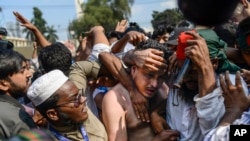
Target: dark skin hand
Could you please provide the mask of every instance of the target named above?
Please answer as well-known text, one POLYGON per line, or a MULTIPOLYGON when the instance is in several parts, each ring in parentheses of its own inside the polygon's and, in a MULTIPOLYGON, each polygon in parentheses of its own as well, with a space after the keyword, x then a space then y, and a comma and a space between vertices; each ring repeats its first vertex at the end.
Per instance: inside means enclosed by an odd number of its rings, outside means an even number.
POLYGON ((246 95, 243 89, 242 83, 240 77, 240 72, 237 72, 236 75, 235 81, 235 85, 232 84, 229 77, 229 72, 227 71, 224 76, 221 73, 220 78, 220 84, 223 92, 224 102, 226 110, 225 114, 220 123, 220 125, 227 125, 231 123, 236 119, 239 118, 244 111, 249 108, 250 104, 250 96, 246 96, 246 95))
POLYGON ((250 71, 245 69, 242 69, 241 71, 241 75, 248 85, 250 84, 250 71))
POLYGON ((177 141, 180 135, 180 133, 178 131, 174 130, 164 130, 162 131, 155 137, 154 138, 152 141, 177 141))
POLYGON ((151 124, 151 125, 153 129, 156 134, 160 133, 161 131, 170 129, 170 128, 166 121, 164 117, 165 117, 165 109, 166 101, 165 101, 161 103, 159 107, 150 114, 151 124))
POLYGON ((184 33, 191 35, 194 38, 186 41, 187 45, 187 46, 185 49, 185 56, 191 60, 193 65, 197 70, 198 74, 199 92, 198 96, 201 97, 205 96, 209 93, 213 91, 216 87, 216 82, 215 78, 214 69, 210 59, 209 54, 208 48, 205 40, 197 33, 193 31, 188 31, 184 33))

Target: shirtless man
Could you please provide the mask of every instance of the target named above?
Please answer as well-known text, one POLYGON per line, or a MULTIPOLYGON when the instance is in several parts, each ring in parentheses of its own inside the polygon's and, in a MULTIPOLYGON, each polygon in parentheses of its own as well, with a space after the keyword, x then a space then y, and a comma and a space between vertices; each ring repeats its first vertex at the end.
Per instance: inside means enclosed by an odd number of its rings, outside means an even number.
MULTIPOLYGON (((174 140, 179 136, 178 132, 171 130, 163 130, 160 134, 156 135, 153 130, 150 123, 143 122, 139 119, 137 117, 131 101, 129 92, 122 84, 118 84, 113 87, 110 91, 105 94, 102 105, 103 115, 103 121, 107 131, 108 135, 109 141, 125 141, 130 140, 128 141, 141 140, 147 141, 158 140, 156 141, 162 140, 166 141, 167 140, 174 140)), ((141 94, 146 97, 150 104, 151 108, 157 104, 155 103, 150 103, 151 99, 157 98, 163 102, 165 101, 161 99, 166 99, 168 88, 164 82, 165 76, 165 68, 163 68, 158 71, 153 71, 145 69, 141 67, 134 65, 129 68, 129 72, 136 87, 141 94)), ((158 49, 164 51, 164 47, 163 47, 155 41, 151 40, 147 40, 142 43, 136 47, 137 49, 144 48, 142 49, 153 47, 158 47, 158 49)), ((168 56, 164 53, 165 57, 168 56)), ((152 109, 149 109, 149 113, 152 109)))

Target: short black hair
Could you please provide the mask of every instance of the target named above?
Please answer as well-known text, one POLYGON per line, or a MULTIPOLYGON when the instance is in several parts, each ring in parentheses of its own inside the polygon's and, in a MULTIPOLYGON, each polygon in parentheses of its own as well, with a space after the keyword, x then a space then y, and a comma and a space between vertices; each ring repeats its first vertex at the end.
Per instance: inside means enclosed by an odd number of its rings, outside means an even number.
POLYGON ((5 29, 7 28, 1 27, 0 28, 0 35, 2 35, 7 36, 8 34, 7 30, 5 29))
POLYGON ((236 33, 237 25, 233 23, 229 22, 219 25, 215 26, 214 29, 214 30, 219 37, 228 44, 229 47, 234 47, 236 44, 236 33))
POLYGON ((170 25, 165 25, 167 26, 163 25, 159 25, 154 31, 152 37, 152 39, 156 39, 157 37, 165 34, 168 33, 170 34, 174 29, 174 27, 170 25))
POLYGON ((162 44, 155 40, 151 39, 147 39, 146 41, 141 42, 136 46, 135 50, 144 50, 150 48, 156 49, 164 52, 164 56, 163 56, 165 60, 169 60, 167 59, 173 54, 173 50, 172 52, 168 47, 164 46, 164 44, 162 44))
POLYGON ((0 52, 0 79, 5 79, 21 70, 22 69, 22 65, 26 60, 26 59, 23 55, 18 52, 8 49, 1 49, 0 52))
POLYGON ((55 69, 58 69, 65 73, 67 75, 69 71, 69 69, 72 63, 72 56, 68 48, 63 44, 59 42, 56 42, 40 50, 38 58, 45 72, 48 72, 55 69))

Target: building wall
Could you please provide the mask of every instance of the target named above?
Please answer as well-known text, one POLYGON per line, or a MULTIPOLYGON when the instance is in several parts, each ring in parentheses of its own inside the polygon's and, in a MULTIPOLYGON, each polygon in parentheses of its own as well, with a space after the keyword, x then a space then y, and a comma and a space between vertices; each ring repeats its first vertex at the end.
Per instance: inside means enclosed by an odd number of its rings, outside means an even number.
POLYGON ((26 58, 30 59, 32 55, 33 49, 32 41, 26 40, 28 39, 13 37, 7 36, 6 39, 7 40, 11 41, 14 45, 14 50, 18 51, 19 52, 25 56, 26 58))

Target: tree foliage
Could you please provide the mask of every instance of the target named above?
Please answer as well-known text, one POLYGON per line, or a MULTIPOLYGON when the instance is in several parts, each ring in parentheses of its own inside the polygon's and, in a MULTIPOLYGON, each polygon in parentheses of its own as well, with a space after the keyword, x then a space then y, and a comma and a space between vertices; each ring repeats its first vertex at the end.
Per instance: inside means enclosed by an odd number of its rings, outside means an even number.
POLYGON ((78 19, 73 20, 69 27, 70 32, 71 30, 75 31, 76 35, 80 35, 82 31, 83 32, 89 31, 91 27, 98 25, 102 25, 106 31, 109 31, 114 29, 118 21, 122 20, 123 19, 128 19, 129 16, 130 18, 131 13, 130 8, 133 3, 133 0, 88 0, 87 3, 83 4, 82 6, 84 13, 84 15, 78 19))
POLYGON ((166 24, 164 25, 171 25, 175 26, 176 24, 182 20, 184 20, 184 18, 181 12, 176 8, 172 9, 167 9, 164 11, 163 12, 153 11, 152 18, 153 16, 153 20, 151 20, 152 25, 155 30, 158 25, 166 24))
MULTIPOLYGON (((43 14, 41 10, 37 7, 33 7, 33 16, 35 16, 31 19, 31 23, 36 26, 39 30, 45 37, 45 38, 51 42, 55 42, 58 38, 58 36, 56 34, 57 31, 55 30, 53 26, 48 26, 46 21, 43 17, 43 14)), ((22 30, 25 32, 26 32, 26 38, 30 40, 34 40, 35 38, 32 32, 27 29, 22 30)))
POLYGON ((57 32, 54 28, 54 26, 47 26, 47 29, 45 34, 47 34, 45 36, 48 41, 51 42, 56 42, 58 38, 58 37, 56 33, 57 32))

